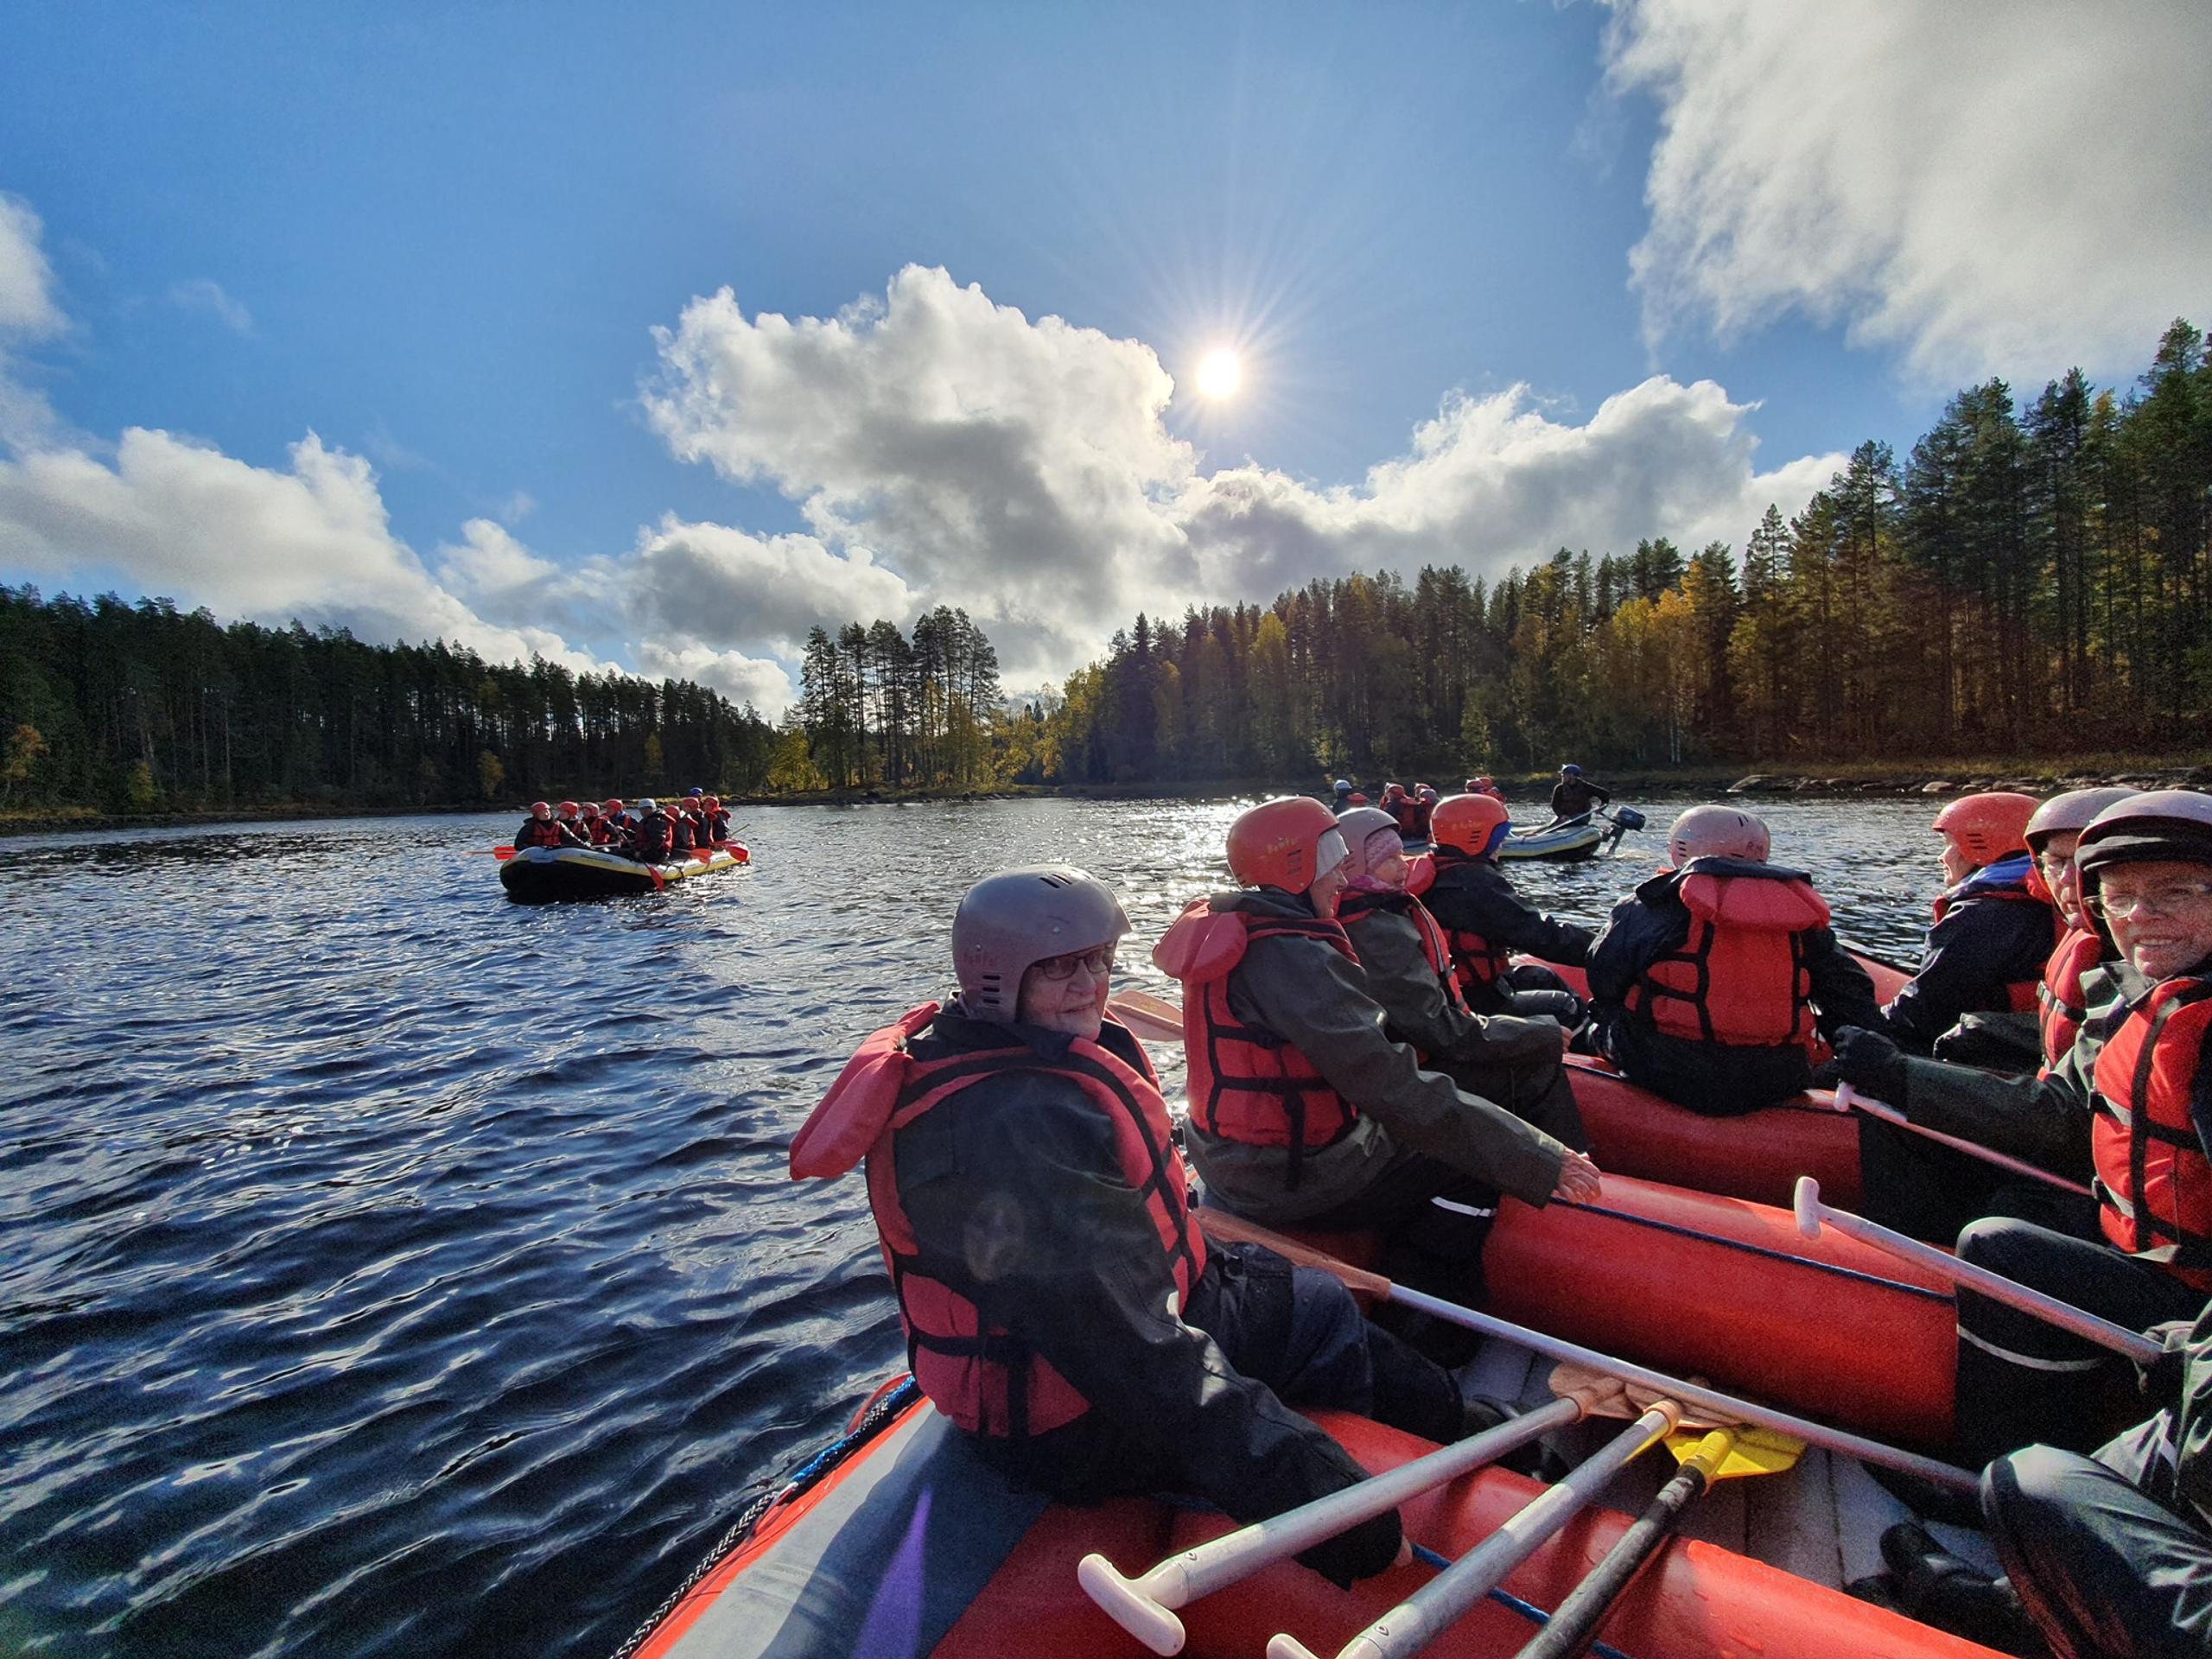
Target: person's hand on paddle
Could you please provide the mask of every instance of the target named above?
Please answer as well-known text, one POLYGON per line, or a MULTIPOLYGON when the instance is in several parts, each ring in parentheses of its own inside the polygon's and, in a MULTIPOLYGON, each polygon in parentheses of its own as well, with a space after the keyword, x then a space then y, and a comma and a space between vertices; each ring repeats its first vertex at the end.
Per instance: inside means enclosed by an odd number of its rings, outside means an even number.
POLYGON ((1558 1181, 1550 1197, 1555 1199, 1578 1203, 1593 1202, 1602 1195, 1601 1175, 1597 1165, 1586 1154, 1569 1149, 1565 1153, 1558 1181))
POLYGON ((1300 1552, 1295 1560, 1344 1590, 1355 1581, 1378 1574, 1399 1561, 1403 1553, 1404 1540, 1397 1511, 1393 1509, 1300 1552))
POLYGON ((1885 1034, 1861 1027, 1843 1027, 1834 1039, 1834 1057, 1831 1066, 1838 1077, 1866 1095, 1903 1109, 1908 1088, 1908 1072, 1903 1051, 1885 1034))
POLYGON ((2145 1334, 2162 1344, 2162 1351, 2155 1361, 2136 1361, 2137 1381, 2139 1392, 2154 1409, 2177 1408, 2182 1403, 2188 1341, 2194 1322, 2179 1319, 2152 1326, 2145 1334))

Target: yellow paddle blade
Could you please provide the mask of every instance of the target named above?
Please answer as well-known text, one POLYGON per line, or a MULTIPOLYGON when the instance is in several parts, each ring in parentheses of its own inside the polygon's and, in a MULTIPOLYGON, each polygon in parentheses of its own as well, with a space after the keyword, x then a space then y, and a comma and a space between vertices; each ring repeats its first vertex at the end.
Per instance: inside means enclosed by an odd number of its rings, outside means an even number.
POLYGON ((1668 1438, 1668 1446, 1679 1462, 1687 1465, 1694 1458, 1705 1470, 1708 1481, 1783 1473, 1795 1465, 1806 1448, 1803 1442, 1775 1431, 1747 1427, 1703 1433, 1681 1429, 1668 1438))

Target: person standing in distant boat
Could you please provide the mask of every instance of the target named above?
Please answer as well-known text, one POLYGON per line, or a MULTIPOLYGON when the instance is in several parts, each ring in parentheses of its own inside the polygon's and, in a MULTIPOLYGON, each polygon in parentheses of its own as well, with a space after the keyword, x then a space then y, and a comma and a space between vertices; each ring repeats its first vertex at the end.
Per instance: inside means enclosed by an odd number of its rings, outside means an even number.
POLYGON ((1579 764, 1567 763, 1559 769, 1559 781, 1553 790, 1550 803, 1554 826, 1587 816, 1596 806, 1611 804, 1610 791, 1585 777, 1579 764))
MULTIPOLYGON (((993 874, 966 893, 951 926, 958 997, 947 1007, 926 1001, 866 1039, 791 1146, 793 1178, 836 1178, 865 1160, 869 1200, 899 1308, 912 1371, 925 1393, 995 1468, 1059 1500, 1081 1503, 1164 1489, 1194 1491, 1248 1523, 1357 1483, 1365 1472, 1295 1407, 1344 1407, 1443 1442, 1501 1420, 1497 1408, 1463 1401, 1454 1376, 1365 1320, 1339 1281, 1255 1246, 1210 1241, 1197 1225, 1166 1105, 1141 1045, 1106 1011, 1113 958, 1129 923, 1110 887, 1072 867, 1038 867, 993 874)), ((1382 1571, 1397 1555, 1402 1533, 1389 1512, 1298 1557, 1339 1585, 1382 1571)))

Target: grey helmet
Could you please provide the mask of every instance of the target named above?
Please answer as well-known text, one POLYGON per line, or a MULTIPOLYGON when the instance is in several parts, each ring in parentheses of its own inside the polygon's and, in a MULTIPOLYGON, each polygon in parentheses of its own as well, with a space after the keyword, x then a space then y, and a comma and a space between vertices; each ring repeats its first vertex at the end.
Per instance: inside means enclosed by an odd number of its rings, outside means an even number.
POLYGON ((1670 866, 1678 869, 1697 857, 1719 856, 1764 863, 1770 851, 1770 833, 1762 819, 1739 810, 1713 804, 1691 807, 1678 817, 1669 832, 1668 855, 1670 866))
POLYGON ((2082 831, 2107 808, 2133 797, 2140 791, 2127 787, 2114 785, 2080 789, 2062 793, 2042 803, 2030 817, 2023 835, 2031 852, 2040 853, 2044 842, 2056 834, 2082 831))
POLYGON ((652 798, 643 798, 636 803, 636 809, 640 814, 658 810, 655 799, 652 798))
POLYGON ((1132 927, 1111 887, 1084 871, 1064 864, 1021 868, 993 874, 971 886, 958 906, 952 926, 952 948, 962 1007, 969 1017, 1001 1023, 1016 1020, 1022 979, 1030 966, 1047 958, 1116 942, 1132 927))
POLYGON ((1388 830, 1393 840, 1382 849, 1385 853, 1403 849, 1397 822, 1392 815, 1377 807, 1355 807, 1338 817, 1336 827, 1343 836, 1350 858, 1349 874, 1355 879, 1371 874, 1371 861, 1366 849, 1369 838, 1388 830))
POLYGON ((2086 894, 2098 891, 2103 869, 2126 862, 2158 861, 2212 864, 2212 795, 2181 788, 2136 793, 2101 810, 2082 832, 2075 861, 2086 894))

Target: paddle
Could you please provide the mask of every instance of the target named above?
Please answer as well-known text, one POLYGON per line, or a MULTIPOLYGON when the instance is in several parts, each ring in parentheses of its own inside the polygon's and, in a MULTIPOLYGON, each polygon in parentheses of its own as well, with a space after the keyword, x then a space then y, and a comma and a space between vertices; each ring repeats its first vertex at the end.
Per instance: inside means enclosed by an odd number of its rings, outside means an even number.
POLYGON ((1157 1655, 1172 1656, 1182 1650, 1185 1630, 1173 1611, 1391 1509, 1433 1487, 1487 1465, 1550 1431, 1579 1421, 1591 1408, 1588 1400, 1569 1393, 1546 1406, 1339 1491, 1165 1558, 1135 1580, 1123 1576, 1103 1554, 1089 1554, 1078 1563, 1077 1580, 1093 1601, 1129 1634, 1157 1655))
POLYGON ((492 855, 503 861, 513 858, 517 850, 511 846, 495 846, 488 849, 466 849, 472 855, 492 855))
MULTIPOLYGON (((1443 1572, 1370 1624, 1341 1649, 1338 1659, 1408 1659, 1489 1594, 1516 1567, 1580 1511, 1625 1464, 1675 1430, 1681 1409, 1672 1399, 1660 1398, 1643 1409, 1629 1427, 1522 1508, 1443 1572)), ((1267 1659, 1318 1659, 1316 1656, 1293 1635, 1278 1631, 1266 1646, 1267 1659)))
POLYGON ((2144 1364, 2154 1362, 2164 1351, 2159 1343, 2125 1327, 1852 1213, 1821 1204, 1818 1182, 1808 1175, 1799 1179, 1795 1192, 1795 1211, 1798 1230, 1807 1238, 1817 1238, 1825 1225, 1933 1272, 1960 1288, 1970 1290, 2144 1364))
POLYGON ((1163 1041, 1180 1040, 1184 1032, 1181 1007, 1171 1001, 1141 991, 1127 990, 1109 997, 1107 1010, 1140 1035, 1163 1041))
POLYGON ((1649 1389, 1686 1406, 1700 1408, 1718 1421, 1746 1423, 1911 1475, 1965 1495, 1979 1491, 1978 1478, 1965 1470, 1621 1359, 1392 1282, 1383 1275, 1351 1266, 1278 1233, 1212 1208, 1193 1211, 1208 1236, 1230 1242, 1257 1242, 1294 1262, 1329 1271, 1357 1295, 1395 1303, 1440 1319, 1649 1389))
POLYGON ((1587 1649, 1604 1620, 1668 1541, 1691 1505, 1718 1480, 1784 1472, 1795 1465, 1804 1449, 1802 1444, 1789 1437, 1755 1429, 1718 1427, 1701 1433, 1677 1432, 1667 1440, 1681 1467, 1632 1524, 1560 1605, 1545 1625, 1520 1650, 1514 1659, 1574 1659, 1587 1649))
POLYGON ((2092 1196, 2091 1188, 2024 1160, 1971 1141, 1910 1121, 1904 1112, 1887 1103, 1866 1096, 1847 1083, 1840 1083, 1834 1093, 1838 1111, 1855 1111, 1910 1131, 1984 1162, 2085 1197, 2092 1196))

